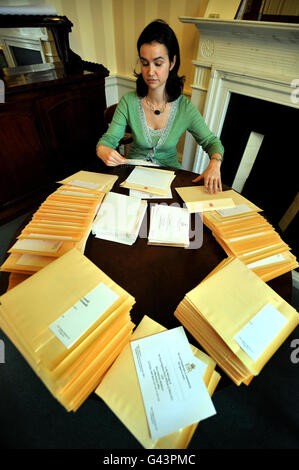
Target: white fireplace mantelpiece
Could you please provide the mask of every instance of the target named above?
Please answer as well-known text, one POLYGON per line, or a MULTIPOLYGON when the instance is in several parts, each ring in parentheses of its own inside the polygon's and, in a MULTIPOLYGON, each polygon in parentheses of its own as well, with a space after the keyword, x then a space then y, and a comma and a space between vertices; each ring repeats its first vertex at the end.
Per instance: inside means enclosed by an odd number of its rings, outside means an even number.
POLYGON ((186 17, 184 16, 179 18, 181 22, 195 24, 198 29, 201 30, 207 29, 211 30, 212 27, 219 29, 232 28, 236 31, 246 29, 254 34, 259 30, 276 31, 281 29, 298 32, 298 24, 290 23, 269 22, 246 20, 238 20, 218 19, 212 18, 190 17, 186 17))
MULTIPOLYGON (((231 92, 234 92, 257 98, 263 99, 292 107, 299 108, 299 99, 294 98, 294 86, 299 87, 299 24, 201 18, 179 17, 181 22, 194 24, 200 33, 200 37, 196 60, 192 61, 195 69, 191 100, 196 105, 203 115, 208 126, 216 135, 220 136, 231 92)), ((201 173, 208 163, 208 157, 192 140, 191 136, 187 133, 183 158, 183 168, 201 173)))
POLYGON ((26 27, 22 28, 0 28, 0 46, 2 46, 5 58, 9 67, 15 67, 18 65, 15 58, 13 51, 11 48, 16 47, 33 51, 38 51, 41 55, 41 59, 43 63, 51 63, 60 61, 53 36, 50 30, 45 27, 26 27))

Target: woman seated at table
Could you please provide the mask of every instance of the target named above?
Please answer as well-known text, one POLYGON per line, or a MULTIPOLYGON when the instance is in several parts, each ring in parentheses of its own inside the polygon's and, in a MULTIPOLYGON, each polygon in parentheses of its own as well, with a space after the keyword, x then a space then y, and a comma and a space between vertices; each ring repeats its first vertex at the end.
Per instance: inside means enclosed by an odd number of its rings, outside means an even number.
POLYGON ((178 161, 176 146, 182 134, 187 130, 192 134, 196 141, 208 154, 210 158, 209 165, 202 174, 192 181, 197 182, 204 178, 205 187, 211 192, 222 191, 220 168, 224 150, 220 141, 208 128, 198 109, 182 94, 184 81, 184 77, 179 77, 178 72, 180 65, 180 54, 178 41, 172 29, 162 20, 156 20, 149 24, 142 32, 137 43, 137 47, 141 69, 141 73, 136 75, 136 91, 129 92, 122 97, 117 107, 112 121, 107 132, 101 137, 97 145, 97 155, 108 166, 116 166, 128 162, 115 149, 123 136, 127 125, 131 128, 133 140, 128 157, 133 158, 144 159, 163 166, 180 169, 181 166, 178 161))

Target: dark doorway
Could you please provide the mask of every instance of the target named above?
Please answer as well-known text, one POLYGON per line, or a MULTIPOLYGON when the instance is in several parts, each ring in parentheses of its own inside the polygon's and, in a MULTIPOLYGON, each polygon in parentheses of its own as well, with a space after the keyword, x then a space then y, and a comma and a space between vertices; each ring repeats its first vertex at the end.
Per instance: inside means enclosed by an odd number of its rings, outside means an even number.
MULTIPOLYGON (((245 183, 242 192, 244 196, 264 210, 270 222, 277 227, 280 220, 293 201, 298 191, 299 183, 297 139, 299 127, 299 110, 291 107, 234 93, 232 92, 221 135, 221 140, 225 149, 225 156, 222 168, 222 178, 224 183, 231 186, 248 141, 251 132, 255 131, 265 136, 249 176, 245 183)), ((294 242, 294 234, 292 230, 292 242, 294 242)), ((291 246, 295 252, 296 247, 291 246)), ((298 234, 298 227, 295 233, 298 234)), ((287 243, 289 241, 283 237, 287 243)))

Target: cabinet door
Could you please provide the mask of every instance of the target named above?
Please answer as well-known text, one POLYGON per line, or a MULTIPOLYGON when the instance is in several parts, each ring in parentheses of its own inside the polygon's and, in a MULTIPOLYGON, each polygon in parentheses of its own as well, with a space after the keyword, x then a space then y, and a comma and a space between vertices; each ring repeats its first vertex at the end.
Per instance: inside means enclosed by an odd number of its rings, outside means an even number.
POLYGON ((48 184, 49 178, 45 156, 45 150, 42 144, 35 117, 32 106, 28 101, 21 103, 8 103, 0 105, 0 163, 1 167, 0 176, 0 208, 2 209, 11 204, 16 202, 24 197, 35 193, 48 184))
POLYGON ((95 149, 98 140, 103 130, 103 115, 106 104, 104 90, 104 82, 102 88, 98 82, 92 83, 78 83, 67 91, 40 99, 37 104, 44 134, 44 138, 48 144, 49 159, 51 162, 51 170, 56 177, 63 177, 74 172, 88 167, 90 163, 97 160, 95 149))

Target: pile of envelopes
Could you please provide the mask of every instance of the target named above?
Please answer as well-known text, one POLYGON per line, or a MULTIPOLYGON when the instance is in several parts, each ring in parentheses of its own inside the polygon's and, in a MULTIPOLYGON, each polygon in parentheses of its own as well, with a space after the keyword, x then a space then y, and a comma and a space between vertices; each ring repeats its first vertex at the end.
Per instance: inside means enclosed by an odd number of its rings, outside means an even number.
POLYGON ((42 203, 29 222, 18 237, 17 241, 8 251, 9 255, 2 265, 0 270, 12 273, 9 288, 16 285, 27 277, 40 270, 57 258, 75 247, 83 253, 87 239, 90 233, 93 221, 101 202, 105 195, 105 191, 109 191, 117 178, 116 176, 81 171, 66 179, 64 183, 42 203))
POLYGON ((1 297, 0 312, 0 326, 56 399, 69 411, 76 411, 89 395, 98 385, 103 376, 129 340, 134 326, 130 317, 130 311, 135 302, 134 298, 118 285, 75 248, 74 248, 39 271, 6 293, 1 297))
POLYGON ((184 201, 189 212, 203 212, 203 223, 211 230, 213 235, 229 257, 237 257, 266 282, 299 266, 295 257, 290 251, 290 247, 286 244, 268 221, 259 213, 263 210, 234 190, 229 190, 212 194, 208 193, 203 186, 175 188, 184 201))
POLYGON ((216 240, 222 247, 229 257, 238 257, 248 268, 253 270, 260 278, 266 282, 299 266, 295 256, 291 253, 290 248, 281 238, 270 223, 259 213, 252 210, 248 210, 248 205, 239 205, 232 209, 222 210, 204 213, 203 218, 204 224, 210 228, 216 240))
POLYGON ((104 199, 92 226, 92 233, 98 238, 116 242, 124 244, 131 245, 136 241, 147 207, 147 202, 137 197, 110 192, 104 197, 104 199))
POLYGON ((179 207, 160 204, 156 204, 151 206, 150 221, 150 228, 148 236, 148 244, 151 245, 177 246, 178 247, 189 247, 190 215, 187 210, 179 207))
POLYGON ((187 293, 176 309, 174 315, 224 371, 238 386, 242 383, 248 384, 254 376, 258 375, 267 362, 299 323, 299 313, 283 299, 243 263, 238 258, 228 258, 222 262, 196 287, 187 293))
POLYGON ((168 196, 171 186, 171 184, 175 177, 175 171, 156 169, 158 168, 142 167, 136 166, 132 171, 128 177, 120 186, 126 188, 155 195, 162 196, 168 196))
MULTIPOLYGON (((95 392, 108 406, 135 437, 146 449, 185 449, 188 445, 198 425, 198 422, 188 426, 178 429, 177 431, 154 440, 150 436, 149 429, 135 366, 133 356, 129 343, 124 348, 95 391, 95 392)), ((216 363, 206 354, 190 344, 194 356, 203 362, 206 366, 203 377, 204 382, 207 388, 209 395, 212 396, 216 388, 221 377, 219 373, 215 371, 216 363)), ((131 341, 150 336, 165 331, 164 327, 145 315, 135 330, 130 340, 131 341)))

